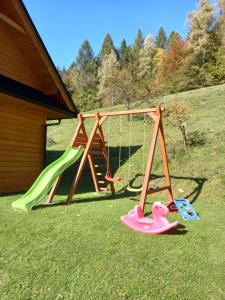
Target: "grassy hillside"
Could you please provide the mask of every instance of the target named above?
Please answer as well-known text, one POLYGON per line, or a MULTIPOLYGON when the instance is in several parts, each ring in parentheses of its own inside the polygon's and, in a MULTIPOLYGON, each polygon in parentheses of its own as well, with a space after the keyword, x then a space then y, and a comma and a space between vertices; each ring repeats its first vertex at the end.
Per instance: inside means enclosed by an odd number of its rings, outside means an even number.
MULTIPOLYGON (((1 299, 224 299, 225 291, 224 275, 225 265, 225 233, 224 229, 225 219, 225 174, 224 170, 225 160, 225 85, 178 94, 178 98, 192 104, 191 118, 187 125, 188 134, 195 132, 199 142, 196 146, 190 147, 187 151, 183 150, 180 134, 176 129, 164 125, 174 197, 188 197, 200 215, 200 222, 186 223, 178 214, 170 214, 169 220, 179 220, 183 226, 169 234, 161 235, 146 235, 129 231, 119 221, 120 216, 127 213, 138 201, 138 195, 129 194, 125 189, 128 181, 137 173, 142 172, 143 118, 132 118, 132 136, 129 142, 129 125, 126 117, 122 118, 122 159, 121 168, 118 170, 118 157, 120 138, 120 119, 116 118, 105 124, 105 132, 110 148, 110 159, 113 171, 124 179, 116 186, 118 193, 114 199, 105 193, 101 196, 95 195, 88 168, 81 179, 78 194, 74 196, 74 202, 69 206, 61 205, 66 197, 76 167, 70 168, 66 173, 57 193, 56 200, 60 204, 49 208, 37 209, 28 215, 12 212, 11 204, 19 195, 1 197, 0 202, 1 237, 0 250, 0 279, 1 299), (129 165, 128 154, 130 141, 132 154, 130 161, 131 172, 128 174, 129 165)), ((76 120, 63 120, 60 126, 50 127, 48 131, 49 143, 47 150, 47 161, 50 162, 58 157, 68 145, 76 127, 76 120)), ((150 203, 156 200, 166 201, 165 193, 149 197, 146 212, 150 210, 150 203)), ((160 156, 157 153, 153 173, 157 175, 162 175, 160 156)), ((149 121, 146 127, 146 149, 151 137, 151 123, 149 121)), ((158 101, 168 107, 173 96, 168 96, 158 101)), ((92 125, 90 120, 87 124, 88 131, 92 125)), ((163 178, 157 180, 157 184, 162 184, 163 178)), ((146 162, 147 148, 143 157, 146 162)), ((114 109, 123 109, 121 106, 114 109)))

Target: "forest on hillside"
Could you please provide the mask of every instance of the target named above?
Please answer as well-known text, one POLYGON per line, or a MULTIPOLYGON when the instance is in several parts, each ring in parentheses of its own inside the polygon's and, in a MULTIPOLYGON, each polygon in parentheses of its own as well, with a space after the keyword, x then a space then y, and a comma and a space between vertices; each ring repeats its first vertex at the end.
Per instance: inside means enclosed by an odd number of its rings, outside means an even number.
POLYGON ((167 38, 164 28, 160 27, 158 34, 155 38, 150 34, 144 37, 140 28, 138 30, 133 45, 128 45, 124 38, 118 50, 115 46, 109 32, 105 35, 99 55, 95 56, 89 41, 85 40, 82 44, 75 60, 68 69, 63 68, 59 71, 73 100, 81 111, 124 103, 129 110, 133 103, 139 101, 151 102, 155 97, 197 88, 219 84, 225 82, 225 0, 217 0, 217 3, 212 4, 210 0, 200 0, 196 11, 189 13, 185 22, 189 28, 187 38, 183 39, 178 32, 172 31, 167 38))

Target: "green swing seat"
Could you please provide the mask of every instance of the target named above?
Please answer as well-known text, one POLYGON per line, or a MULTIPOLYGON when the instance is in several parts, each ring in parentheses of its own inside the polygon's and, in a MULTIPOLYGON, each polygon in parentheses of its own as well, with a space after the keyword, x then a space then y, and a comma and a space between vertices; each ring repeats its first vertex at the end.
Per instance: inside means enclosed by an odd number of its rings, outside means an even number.
POLYGON ((133 187, 129 185, 131 184, 128 184, 127 189, 129 192, 138 193, 142 191, 142 186, 140 187, 133 187))

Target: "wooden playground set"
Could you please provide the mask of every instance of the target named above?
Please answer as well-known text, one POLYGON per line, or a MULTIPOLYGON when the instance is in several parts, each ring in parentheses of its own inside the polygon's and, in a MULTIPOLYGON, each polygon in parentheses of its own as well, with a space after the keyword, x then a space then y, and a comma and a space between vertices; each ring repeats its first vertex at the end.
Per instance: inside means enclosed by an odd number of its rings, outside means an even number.
MULTIPOLYGON (((140 193, 139 203, 125 216, 121 216, 121 221, 134 230, 149 233, 161 233, 169 230, 177 226, 178 222, 170 223, 166 217, 169 212, 179 211, 184 219, 189 219, 197 220, 198 216, 189 202, 185 199, 180 199, 174 200, 171 184, 166 149, 162 118, 162 113, 165 109, 159 106, 155 108, 141 109, 123 111, 107 112, 100 112, 78 115, 78 126, 69 146, 63 156, 48 166, 39 176, 31 188, 24 196, 13 203, 13 209, 28 211, 34 206, 40 203, 50 190, 50 192, 47 198, 47 204, 52 203, 55 194, 64 172, 69 166, 81 157, 77 172, 74 177, 66 202, 66 204, 70 204, 76 191, 87 160, 89 165, 94 186, 96 193, 106 190, 111 190, 112 195, 116 194, 114 184, 123 178, 113 176, 110 166, 109 149, 109 145, 107 147, 102 125, 108 119, 118 116, 127 116, 130 118, 134 115, 144 115, 144 123, 145 125, 147 116, 153 121, 153 127, 152 138, 149 147, 147 162, 143 171, 143 178, 141 188, 132 187, 128 181, 127 191, 140 193), (165 184, 162 186, 154 186, 152 183, 152 169, 156 145, 159 138, 161 154, 165 179, 165 184), (162 191, 166 191, 168 196, 168 201, 167 206, 163 205, 159 202, 155 202, 152 206, 152 211, 153 219, 144 217, 144 212, 147 196, 162 191), (85 120, 93 118, 95 120, 89 136, 85 126, 85 120)), ((119 151, 121 155, 121 132, 119 132, 120 147, 119 151)), ((144 124, 144 137, 146 136, 146 128, 144 124)), ((129 162, 130 160, 130 147, 129 149, 129 162)), ((145 147, 144 140, 142 147, 145 147)), ((120 164, 120 154, 119 156, 119 166, 120 164)))
MULTIPOLYGON (((110 117, 126 115, 145 114, 153 120, 154 126, 152 138, 149 150, 148 158, 142 185, 141 194, 139 205, 144 209, 147 195, 165 190, 168 192, 169 203, 173 203, 173 197, 169 172, 166 150, 162 120, 162 112, 165 108, 159 107, 155 108, 123 111, 113 112, 108 112, 92 114, 79 114, 78 117, 79 122, 75 133, 72 139, 71 144, 72 147, 79 147, 80 145, 84 147, 84 152, 77 172, 74 178, 67 200, 67 204, 70 203, 75 193, 87 159, 88 160, 95 189, 98 194, 103 188, 101 188, 102 181, 98 181, 98 177, 105 173, 105 178, 109 183, 112 194, 115 193, 114 183, 121 179, 119 178, 113 178, 111 172, 109 158, 102 126, 105 121, 110 117), (158 137, 160 138, 160 145, 164 170, 165 173, 166 185, 161 187, 155 188, 150 188, 151 173, 156 145, 158 137), (88 136, 85 127, 85 120, 88 118, 94 118, 95 122, 89 137, 88 136), (103 164, 99 165, 94 163, 96 156, 99 160, 101 156, 103 164), (97 172, 99 167, 101 168, 101 172, 97 172)), ((57 179, 51 190, 48 199, 48 203, 52 202, 55 193, 58 185, 62 177, 62 173, 57 179)))

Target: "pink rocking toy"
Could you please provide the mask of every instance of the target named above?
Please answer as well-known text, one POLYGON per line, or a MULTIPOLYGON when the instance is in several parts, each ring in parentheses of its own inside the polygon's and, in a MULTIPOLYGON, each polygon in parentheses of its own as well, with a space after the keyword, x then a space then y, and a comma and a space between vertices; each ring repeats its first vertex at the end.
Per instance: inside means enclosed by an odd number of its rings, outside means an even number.
POLYGON ((136 205, 133 210, 132 210, 126 215, 121 217, 121 221, 127 226, 133 230, 145 233, 154 234, 159 234, 167 231, 177 226, 179 222, 178 221, 171 223, 168 221, 166 217, 169 212, 169 209, 165 206, 163 205, 159 202, 155 202, 152 206, 152 211, 153 219, 150 219, 144 216, 143 212, 140 206, 136 205))

